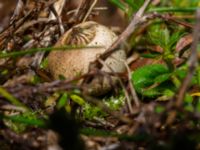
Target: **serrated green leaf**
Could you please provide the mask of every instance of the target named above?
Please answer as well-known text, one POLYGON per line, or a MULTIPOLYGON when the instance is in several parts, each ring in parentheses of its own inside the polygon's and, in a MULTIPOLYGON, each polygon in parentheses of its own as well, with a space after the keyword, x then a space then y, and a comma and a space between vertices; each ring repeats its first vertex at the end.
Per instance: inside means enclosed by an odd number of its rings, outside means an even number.
POLYGON ((155 64, 151 65, 147 65, 138 69, 132 73, 132 79, 134 83, 136 89, 139 88, 146 87, 152 85, 154 83, 154 79, 158 76, 164 74, 169 73, 169 71, 164 65, 158 64, 155 64))
MULTIPOLYGON (((185 76, 186 77, 188 71, 186 66, 186 69, 184 66, 183 68, 179 68, 175 70, 173 74, 179 78, 181 79, 179 80, 184 80, 185 76)), ((191 85, 198 84, 198 77, 196 73, 195 73, 193 77, 192 76, 191 85)))
POLYGON ((167 73, 159 75, 153 80, 157 83, 162 83, 170 78, 171 74, 172 73, 167 73))
POLYGON ((164 90, 170 85, 166 84, 161 84, 159 83, 166 81, 168 78, 169 80, 170 74, 169 70, 166 66, 159 64, 154 64, 152 65, 147 65, 143 67, 138 69, 134 72, 132 74, 132 80, 135 87, 136 91, 144 96, 153 97, 157 95, 161 95, 164 90), (149 87, 157 84, 157 86, 152 88, 149 87))

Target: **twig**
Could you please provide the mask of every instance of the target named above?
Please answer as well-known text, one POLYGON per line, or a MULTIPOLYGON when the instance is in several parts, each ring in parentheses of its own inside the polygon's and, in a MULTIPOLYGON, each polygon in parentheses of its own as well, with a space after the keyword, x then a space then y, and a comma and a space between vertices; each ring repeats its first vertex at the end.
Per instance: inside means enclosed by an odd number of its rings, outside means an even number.
POLYGON ((21 18, 11 25, 8 26, 10 27, 8 27, 0 33, 0 47, 2 46, 5 41, 7 36, 8 36, 12 33, 13 33, 27 20, 29 19, 27 18, 31 18, 34 13, 35 10, 30 10, 30 12, 29 10, 23 18, 21 18))
MULTIPOLYGON (((53 20, 57 20, 59 25, 60 33, 60 34, 64 33, 64 28, 62 24, 62 22, 60 16, 64 7, 66 0, 60 0, 56 1, 53 5, 50 5, 51 12, 48 19, 49 21, 53 20)), ((52 40, 52 37, 49 35, 47 35, 53 31, 53 33, 56 29, 54 25, 53 27, 50 27, 49 30, 47 30, 44 34, 44 38, 42 39, 40 43, 46 47, 49 46, 52 40)), ((35 56, 33 61, 32 66, 37 67, 38 67, 41 62, 43 58, 45 53, 43 52, 37 52, 35 56)))
MULTIPOLYGON (((118 50, 117 47, 129 37, 139 24, 144 23, 142 22, 146 21, 147 17, 146 16, 144 17, 143 15, 145 10, 151 1, 152 0, 146 0, 143 5, 133 17, 132 20, 128 26, 118 38, 109 48, 94 61, 90 63, 89 70, 89 72, 93 72, 94 68, 96 68, 100 66, 101 67, 102 67, 98 60, 99 59, 104 60, 108 57, 114 52, 118 50)), ((90 80, 86 78, 85 80, 87 81, 90 80)))
POLYGON ((132 20, 128 26, 118 38, 100 57, 100 58, 104 60, 112 53, 116 51, 118 50, 115 48, 117 48, 119 44, 123 43, 135 30, 138 25, 144 21, 143 19, 143 15, 145 10, 151 1, 152 0, 146 0, 143 5, 133 17, 132 20))
MULTIPOLYGON (((112 73, 117 75, 114 75, 118 78, 116 79, 120 81, 119 82, 124 92, 127 102, 128 108, 131 114, 135 113, 134 112, 131 104, 131 99, 127 90, 126 89, 126 88, 123 83, 119 76, 115 73, 113 69, 102 60, 100 58, 96 59, 101 63, 101 65, 108 67, 112 72, 112 73)), ((121 61, 123 60, 119 60, 117 61, 121 61)), ((111 83, 112 85, 112 81, 111 79, 111 83)))
POLYGON ((24 4, 25 3, 21 0, 18 0, 18 2, 15 9, 13 14, 10 20, 11 20, 10 24, 14 24, 13 23, 16 18, 17 17, 18 17, 23 10, 24 4))
POLYGON ((131 81, 131 72, 129 67, 127 63, 125 61, 124 63, 125 65, 127 70, 128 76, 128 81, 130 88, 133 99, 137 108, 138 107, 140 106, 139 99, 135 90, 133 83, 131 81))
POLYGON ((78 6, 77 11, 73 17, 72 16, 72 21, 76 23, 84 22, 83 21, 83 20, 85 17, 88 11, 86 10, 89 10, 91 6, 93 3, 93 1, 91 0, 82 0, 80 5, 78 6))
POLYGON ((77 18, 79 12, 82 6, 84 1, 82 0, 81 1, 79 4, 77 9, 76 9, 74 14, 72 18, 77 18))
POLYGON ((134 112, 133 108, 131 104, 131 100, 128 92, 126 88, 120 78, 119 77, 119 82, 124 92, 125 96, 127 102, 128 108, 131 114, 135 113, 134 112))
POLYGON ((186 77, 185 78, 183 82, 181 87, 180 88, 178 93, 176 102, 176 106, 179 107, 181 106, 187 89, 190 83, 192 77, 194 73, 198 62, 197 51, 197 47, 199 42, 200 36, 200 9, 197 10, 197 14, 196 18, 197 22, 194 29, 193 34, 193 39, 194 39, 192 44, 191 47, 191 54, 188 60, 188 64, 189 70, 186 77))
POLYGON ((32 26, 34 26, 36 24, 44 23, 48 23, 49 21, 49 19, 45 18, 40 18, 36 20, 32 20, 28 22, 26 22, 15 31, 15 34, 21 33, 24 32, 24 31, 32 26))
MULTIPOLYGON (((79 9, 80 5, 77 9, 71 10, 66 13, 66 15, 72 15, 72 14, 76 15, 77 11, 79 11, 80 7, 79 9)), ((103 11, 109 9, 106 7, 94 7, 93 10, 96 11, 103 11)))
POLYGON ((82 22, 85 22, 88 17, 92 11, 98 0, 94 0, 86 14, 83 19, 82 22))
POLYGON ((63 28, 61 17, 60 17, 64 6, 66 2, 66 0, 61 0, 57 1, 54 5, 50 5, 51 13, 49 17, 49 20, 53 20, 57 19, 57 20, 59 24, 60 34, 62 35, 64 32, 64 26, 63 28))
POLYGON ((5 105, 0 106, 0 110, 11 111, 11 110, 14 111, 12 110, 19 112, 24 112, 27 110, 25 109, 22 107, 21 107, 14 105, 9 104, 5 104, 5 105))
POLYGON ((185 96, 187 90, 189 86, 191 80, 196 68, 198 62, 197 51, 197 47, 199 42, 200 34, 200 9, 198 9, 196 14, 197 22, 194 29, 193 34, 193 38, 194 38, 193 42, 191 46, 191 54, 188 60, 188 67, 189 69, 187 74, 183 82, 178 91, 177 98, 174 106, 173 103, 174 102, 169 103, 168 109, 171 109, 168 116, 166 120, 166 125, 169 125, 173 123, 177 115, 177 108, 180 108, 182 106, 183 100, 185 96), (173 108, 175 105, 176 110, 173 108))
POLYGON ((193 28, 193 25, 190 24, 179 20, 175 18, 174 17, 169 15, 170 14, 162 14, 154 13, 155 17, 157 17, 164 20, 169 21, 171 21, 175 23, 183 26, 189 28, 193 28))

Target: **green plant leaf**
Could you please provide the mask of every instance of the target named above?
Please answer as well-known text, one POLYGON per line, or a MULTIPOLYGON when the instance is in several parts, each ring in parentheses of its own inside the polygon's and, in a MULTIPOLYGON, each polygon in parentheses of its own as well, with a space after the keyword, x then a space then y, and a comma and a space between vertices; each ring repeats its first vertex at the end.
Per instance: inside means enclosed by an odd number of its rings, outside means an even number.
POLYGON ((154 80, 154 82, 158 83, 162 83, 170 78, 171 74, 172 73, 166 73, 164 74, 158 75, 154 80))
POLYGON ((143 67, 138 69, 134 72, 132 74, 132 80, 134 85, 137 92, 144 96, 154 97, 155 96, 163 94, 164 90, 166 90, 166 88, 171 88, 171 85, 168 83, 163 83, 168 80, 171 74, 170 74, 169 70, 166 66, 159 64, 154 64, 152 65, 147 65, 143 67), (153 86, 152 88, 150 87, 153 86))
POLYGON ((0 95, 4 97, 11 103, 14 105, 21 107, 23 107, 26 111, 30 111, 29 108, 17 99, 5 89, 4 88, 0 86, 0 95))
POLYGON ((165 111, 166 108, 162 106, 158 105, 157 107, 156 105, 155 112, 159 114, 165 111))
POLYGON ((176 12, 189 13, 194 12, 200 7, 186 7, 188 8, 184 7, 171 7, 173 8, 167 7, 159 7, 155 8, 152 8, 148 11, 151 12, 176 12))
POLYGON ((126 11, 126 7, 124 3, 123 3, 119 0, 108 0, 119 8, 124 11, 126 11))
POLYGON ((68 93, 65 92, 59 99, 57 105, 58 110, 59 109, 63 107, 65 107, 66 104, 68 99, 68 93))
MULTIPOLYGON (((175 70, 174 70, 173 74, 179 78, 180 80, 184 80, 184 79, 186 76, 188 71, 187 66, 185 68, 184 66, 179 68, 175 70)), ((191 85, 198 84, 198 77, 196 72, 192 78, 190 85, 191 83, 191 85)))
POLYGON ((134 7, 134 0, 125 0, 125 1, 129 6, 134 7))
POLYGON ((155 58, 161 55, 160 53, 144 53, 146 54, 141 54, 141 57, 148 58, 155 58))
POLYGON ((193 97, 191 95, 187 94, 186 93, 184 100, 184 109, 188 111, 193 112, 194 111, 194 107, 192 103, 193 101, 193 97))
POLYGON ((75 102, 81 106, 85 104, 85 103, 84 99, 79 96, 75 94, 71 94, 73 95, 70 95, 70 98, 75 102))
POLYGON ((149 36, 149 37, 152 43, 156 45, 158 45, 165 50, 168 50, 169 48, 170 34, 168 29, 166 28, 165 28, 161 30, 160 31, 160 26, 159 29, 157 25, 156 25, 152 27, 151 28, 151 29, 149 33, 148 32, 149 36))
POLYGON ((46 121, 47 117, 46 119, 40 117, 39 119, 38 117, 38 112, 23 112, 25 113, 14 115, 10 115, 0 114, 0 120, 2 120, 7 127, 14 131, 18 133, 22 132, 29 126, 41 127, 43 127, 41 128, 46 127, 46 121))
POLYGON ((144 0, 125 0, 125 1, 129 6, 130 7, 134 10, 132 11, 137 11, 142 5, 144 2, 144 0))
MULTIPOLYGON (((22 51, 13 50, 13 52, 0 52, 0 58, 15 57, 22 56, 28 54, 33 54, 37 52, 42 52, 57 51, 65 51, 69 50, 68 51, 76 49, 82 49, 87 48, 84 46, 68 46, 70 45, 66 46, 68 45, 61 47, 53 47, 39 48, 35 48, 22 51)), ((97 48, 97 46, 87 46, 88 49, 89 48, 97 48)))

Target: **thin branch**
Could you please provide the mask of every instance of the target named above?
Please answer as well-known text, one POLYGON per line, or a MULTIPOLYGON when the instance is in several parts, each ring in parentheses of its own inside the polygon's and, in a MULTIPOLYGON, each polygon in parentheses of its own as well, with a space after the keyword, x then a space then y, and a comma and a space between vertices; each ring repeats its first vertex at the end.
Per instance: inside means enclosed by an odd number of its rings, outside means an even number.
POLYGON ((198 62, 197 51, 197 47, 199 42, 200 34, 200 9, 198 9, 197 12, 197 21, 196 25, 194 29, 193 36, 194 39, 192 44, 191 47, 191 54, 188 60, 188 64, 189 70, 186 77, 185 78, 183 82, 181 87, 180 88, 177 96, 176 105, 178 107, 180 107, 182 103, 186 92, 189 86, 191 80, 196 68, 198 62))
POLYGON ((29 28, 35 25, 36 24, 44 23, 48 23, 49 21, 49 19, 45 18, 39 18, 36 20, 32 20, 28 22, 26 22, 15 31, 15 34, 21 33, 28 29, 29 28))
POLYGON ((49 20, 53 20, 57 19, 57 20, 59 24, 60 32, 61 36, 64 32, 64 28, 62 24, 61 15, 61 14, 66 2, 66 0, 60 0, 56 2, 55 3, 54 5, 50 5, 51 13, 49 17, 49 20))
POLYGON ((82 22, 88 12, 87 9, 88 11, 93 3, 93 0, 82 0, 81 5, 79 5, 77 12, 75 15, 75 19, 73 16, 73 22, 74 20, 77 24, 78 23, 82 22))
POLYGON ((94 0, 86 14, 83 19, 82 22, 85 22, 92 11, 94 7, 98 1, 99 0, 94 0))
POLYGON ((11 20, 11 24, 13 24, 13 22, 16 18, 16 17, 20 16, 21 12, 23 11, 24 3, 22 0, 18 0, 16 7, 12 16, 10 20, 11 20))
POLYGON ((131 104, 131 99, 127 90, 125 86, 121 80, 120 78, 119 81, 119 82, 124 92, 126 99, 128 108, 131 114, 135 113, 134 112, 133 108, 131 104))
POLYGON ((151 0, 146 0, 143 5, 133 17, 132 20, 128 26, 124 31, 112 45, 107 49, 105 53, 100 56, 100 58, 104 60, 112 53, 116 51, 118 50, 116 49, 118 46, 120 44, 127 40, 127 39, 135 30, 138 26, 140 24, 144 21, 143 19, 143 15, 148 5, 150 4, 151 0))
POLYGON ((170 110, 168 114, 169 114, 166 120, 166 125, 169 125, 173 123, 176 118, 177 115, 177 108, 179 108, 181 107, 187 90, 189 86, 191 80, 196 68, 198 62, 197 51, 197 47, 199 42, 200 34, 200 9, 198 9, 196 15, 197 20, 193 33, 193 42, 191 46, 191 54, 188 60, 188 68, 189 70, 183 82, 178 91, 177 98, 174 106, 173 103, 174 104, 172 100, 170 104, 169 102, 168 110, 169 108, 170 110), (176 109, 174 109, 174 107, 175 106, 176 109))
POLYGON ((131 72, 129 67, 127 63, 125 62, 123 63, 125 64, 127 71, 128 77, 128 81, 131 93, 136 106, 139 107, 140 106, 139 99, 135 90, 133 83, 131 81, 131 72))
MULTIPOLYGON (((113 74, 116 74, 115 77, 119 78, 117 79, 119 82, 124 92, 127 102, 128 108, 131 114, 133 114, 134 111, 133 110, 131 103, 131 99, 127 90, 126 89, 126 88, 123 83, 119 76, 118 77, 117 73, 115 73, 113 69, 102 60, 100 58, 96 59, 101 63, 102 66, 106 66, 107 67, 111 70, 113 74)), ((113 80, 112 82, 112 79, 110 84, 112 84, 113 80)), ((117 61, 121 61, 123 60, 119 60, 117 61)), ((126 62, 124 61, 123 61, 124 63, 126 62)), ((134 100, 134 95, 133 98, 134 100)), ((138 106, 137 103, 136 105, 138 106)))
POLYGON ((169 15, 170 14, 164 14, 152 13, 154 14, 154 18, 155 17, 162 19, 166 21, 170 21, 180 25, 188 28, 192 28, 193 30, 193 25, 190 24, 186 22, 182 21, 181 20, 169 15))

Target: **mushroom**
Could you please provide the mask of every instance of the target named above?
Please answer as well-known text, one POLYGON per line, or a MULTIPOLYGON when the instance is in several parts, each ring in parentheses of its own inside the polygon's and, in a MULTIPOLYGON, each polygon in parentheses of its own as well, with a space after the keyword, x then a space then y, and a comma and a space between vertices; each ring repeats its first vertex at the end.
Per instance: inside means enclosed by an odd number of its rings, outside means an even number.
MULTIPOLYGON (((49 53, 48 58, 48 68, 50 72, 54 79, 59 79, 60 74, 61 75, 68 79, 70 79, 88 72, 90 63, 94 61, 98 56, 106 51, 112 44, 117 38, 117 35, 112 31, 106 27, 97 23, 92 21, 88 21, 77 25, 73 27, 64 34, 58 41, 55 45, 55 47, 60 47, 68 45, 83 46, 85 47, 81 49, 77 49, 62 51, 53 51, 49 53)), ((123 61, 126 59, 126 54, 123 49, 119 49, 108 57, 103 64, 104 64, 101 70, 107 72, 114 72, 119 73, 125 71, 125 66, 123 61)), ((102 91, 107 91, 112 87, 108 82, 109 79, 104 79, 101 84, 99 79, 94 79, 89 87, 91 87, 89 91, 93 93, 100 93, 94 90, 98 89, 98 90, 102 91)))

